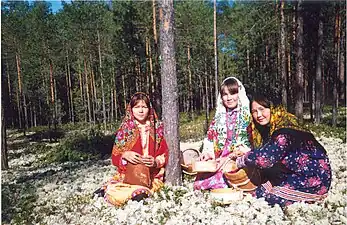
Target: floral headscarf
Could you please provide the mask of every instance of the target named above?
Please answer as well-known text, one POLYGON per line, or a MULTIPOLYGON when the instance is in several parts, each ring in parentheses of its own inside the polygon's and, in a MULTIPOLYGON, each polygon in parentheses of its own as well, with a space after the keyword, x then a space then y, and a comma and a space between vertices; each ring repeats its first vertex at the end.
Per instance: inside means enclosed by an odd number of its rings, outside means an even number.
MULTIPOLYGON (((270 119, 270 127, 269 136, 271 136, 275 131, 280 129, 283 128, 288 128, 300 131, 303 131, 308 132, 304 128, 299 125, 296 116, 286 111, 284 107, 282 105, 275 107, 272 104, 270 107, 271 118, 270 119)), ((263 145, 263 141, 261 135, 259 131, 255 126, 255 122, 252 122, 252 144, 254 148, 258 148, 262 146, 263 145)))
MULTIPOLYGON (((126 110, 126 114, 119 128, 115 134, 115 141, 113 149, 112 154, 116 155, 128 150, 131 150, 137 141, 140 137, 140 132, 136 124, 136 120, 133 115, 131 107, 129 103, 126 110)), ((150 131, 150 136, 155 142, 155 151, 158 147, 163 138, 163 123, 158 121, 157 115, 150 102, 148 119, 150 123, 149 127, 150 131)), ((150 100, 146 94, 141 92, 136 92, 132 98, 136 95, 140 93, 144 94, 150 100)))
MULTIPOLYGON (((249 106, 249 100, 246 94, 245 88, 241 82, 237 78, 233 77, 228 77, 222 82, 222 86, 226 80, 231 79, 235 79, 238 84, 238 104, 236 109, 237 111, 237 118, 235 122, 233 133, 233 137, 230 147, 229 151, 233 151, 236 146, 242 144, 249 146, 248 136, 246 129, 251 121, 249 106)), ((203 151, 212 152, 216 153, 222 151, 223 151, 227 138, 227 133, 226 116, 227 110, 223 103, 220 92, 217 99, 217 107, 216 112, 214 118, 211 123, 208 131, 207 136, 204 140, 204 144, 203 151)))

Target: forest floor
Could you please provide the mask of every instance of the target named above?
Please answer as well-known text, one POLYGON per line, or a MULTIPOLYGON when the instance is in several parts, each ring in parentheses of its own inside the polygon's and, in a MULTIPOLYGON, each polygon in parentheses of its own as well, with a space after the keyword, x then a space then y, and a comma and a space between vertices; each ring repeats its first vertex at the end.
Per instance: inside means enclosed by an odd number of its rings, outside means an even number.
MULTIPOLYGON (((44 139, 33 141, 34 133, 27 133, 26 137, 19 133, 10 131, 8 135, 9 157, 9 165, 10 169, 1 173, 2 183, 2 224, 142 224, 346 224, 346 200, 347 195, 346 144, 340 139, 321 136, 317 138, 327 150, 333 171, 333 177, 331 189, 328 197, 323 203, 309 204, 299 203, 289 206, 284 212, 279 206, 271 207, 262 199, 256 199, 247 194, 243 200, 225 206, 215 203, 210 197, 209 192, 193 191, 192 184, 193 178, 185 175, 183 186, 167 186, 151 198, 138 202, 131 201, 125 206, 118 208, 105 203, 103 198, 95 197, 92 193, 111 177, 116 170, 111 164, 109 157, 83 161, 71 162, 47 162, 47 155, 55 152, 62 142, 51 143, 44 139)), ((200 147, 201 141, 181 143, 181 149, 200 147)))

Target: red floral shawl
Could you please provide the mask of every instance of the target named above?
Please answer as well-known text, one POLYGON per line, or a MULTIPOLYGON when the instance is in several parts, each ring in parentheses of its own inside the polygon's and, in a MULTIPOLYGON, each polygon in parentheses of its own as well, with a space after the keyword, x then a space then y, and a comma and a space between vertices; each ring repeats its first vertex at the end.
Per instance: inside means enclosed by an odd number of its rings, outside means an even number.
MULTIPOLYGON (((141 148, 141 138, 140 131, 135 121, 136 121, 133 115, 132 110, 129 103, 127 107, 126 114, 121 124, 119 129, 115 132, 115 140, 112 152, 112 162, 119 161, 123 152, 141 148)), ((163 123, 159 121, 156 113, 154 109, 150 103, 149 116, 150 125, 149 136, 149 147, 148 152, 157 159, 161 162, 158 166, 158 169, 166 164, 168 157, 167 150, 167 145, 164 138, 164 130, 163 123)), ((119 168, 121 173, 124 168, 119 168)), ((114 163, 114 165, 118 166, 118 163, 114 163)))

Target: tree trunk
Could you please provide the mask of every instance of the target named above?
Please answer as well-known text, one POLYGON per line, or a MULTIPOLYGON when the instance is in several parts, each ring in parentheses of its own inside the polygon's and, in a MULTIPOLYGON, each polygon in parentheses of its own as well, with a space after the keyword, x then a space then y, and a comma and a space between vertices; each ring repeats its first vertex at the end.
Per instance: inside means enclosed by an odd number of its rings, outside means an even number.
POLYGON ((286 28, 285 21, 284 8, 285 4, 284 0, 281 0, 281 46, 281 78, 282 88, 281 86, 282 92, 282 103, 285 108, 289 107, 288 106, 288 104, 287 99, 288 101, 287 92, 287 70, 286 51, 286 28))
POLYGON ((339 80, 340 86, 340 90, 339 97, 340 95, 340 100, 344 100, 341 102, 346 102, 346 92, 345 73, 345 65, 346 67, 345 61, 346 43, 345 32, 345 28, 342 27, 341 32, 340 44, 341 42, 340 50, 341 48, 340 57, 340 70, 339 68, 340 73, 339 80))
POLYGON ((207 67, 206 56, 205 58, 205 64, 204 62, 205 66, 205 91, 206 107, 205 122, 206 120, 205 125, 205 132, 203 133, 206 133, 208 129, 209 123, 209 115, 210 117, 209 112, 209 95, 208 88, 209 90, 208 83, 208 76, 207 67))
POLYGON ((96 114, 98 110, 97 99, 97 93, 95 81, 95 75, 92 63, 92 56, 90 53, 90 60, 88 66, 89 64, 90 78, 90 85, 91 103, 91 113, 93 121, 94 126, 97 120, 96 115, 96 114))
POLYGON ((122 76, 122 81, 123 95, 124 107, 125 111, 127 106, 126 103, 126 97, 127 95, 125 83, 125 76, 122 72, 121 78, 122 76))
POLYGON ((89 87, 88 80, 88 76, 87 65, 86 58, 84 58, 84 65, 85 81, 86 94, 87 106, 88 118, 88 122, 91 122, 92 120, 91 109, 90 102, 89 87))
POLYGON ((297 39, 296 37, 297 45, 297 56, 296 83, 296 88, 295 115, 299 118, 299 122, 303 122, 303 107, 304 89, 303 84, 304 86, 304 79, 303 74, 304 70, 303 53, 303 10, 302 3, 303 5, 303 0, 298 0, 297 11, 298 15, 297 20, 297 39))
MULTIPOLYGON (((6 170, 9 168, 8 163, 8 156, 7 145, 6 126, 6 119, 9 113, 5 109, 9 110, 8 109, 9 97, 10 89, 6 89, 9 87, 6 87, 5 82, 6 84, 6 78, 5 76, 1 76, 1 84, 3 88, 2 90, 1 103, 1 138, 1 168, 2 170, 6 170)), ((10 78, 8 77, 7 77, 8 80, 10 78)))
POLYGON ((4 107, 2 103, 2 118, 1 131, 2 135, 1 142, 1 168, 2 170, 6 170, 9 169, 8 162, 7 142, 6 131, 6 123, 4 113, 4 107))
POLYGON ((250 55, 249 57, 250 52, 248 48, 248 46, 246 52, 246 56, 247 60, 246 58, 247 62, 247 74, 249 77, 250 73, 250 55))
POLYGON ((321 95, 322 89, 322 69, 323 49, 323 13, 322 8, 320 8, 319 15, 318 33, 317 44, 316 67, 315 88, 314 93, 315 91, 315 118, 314 123, 316 124, 320 124, 321 122, 321 118, 322 112, 321 103, 322 93, 321 95))
POLYGON ((36 105, 33 109, 34 118, 34 122, 33 120, 34 127, 37 127, 37 118, 36 105))
MULTIPOLYGON (((54 83, 53 70, 53 66, 51 60, 50 61, 49 65, 50 71, 50 81, 51 101, 51 110, 52 108, 51 114, 52 112, 51 118, 52 118, 51 122, 54 126, 55 129, 56 127, 56 109, 55 94, 54 83)), ((51 141, 51 136, 50 139, 51 141)))
POLYGON ((192 81, 192 75, 190 63, 191 63, 190 45, 188 43, 187 50, 187 61, 188 79, 188 112, 189 118, 192 120, 194 120, 193 111, 193 98, 192 81))
POLYGON ((54 127, 55 131, 57 127, 56 128, 57 123, 61 124, 61 117, 59 116, 58 118, 58 114, 59 115, 61 115, 60 110, 60 108, 58 108, 57 99, 58 99, 57 92, 57 87, 56 80, 54 77, 54 91, 55 89, 54 94, 55 101, 54 116, 55 120, 54 127))
POLYGON ((165 125, 165 129, 164 134, 170 150, 169 153, 169 160, 166 169, 166 180, 169 184, 176 185, 181 185, 182 181, 181 174, 180 158, 179 135, 179 131, 178 127, 179 123, 178 98, 178 92, 176 70, 174 35, 174 13, 173 0, 160 0, 161 7, 160 20, 160 49, 162 58, 161 71, 163 107, 163 121, 165 125))
MULTIPOLYGON (((210 100, 211 108, 214 108, 217 103, 216 101, 218 100, 214 99, 215 95, 213 92, 213 88, 210 88, 210 96, 211 102, 210 100)), ((212 87, 212 84, 213 82, 211 78, 210 81, 209 87, 212 87)), ((209 71, 210 73, 208 74, 212 74, 212 67, 209 67, 210 71, 209 71)))
POLYGON ((146 53, 149 66, 149 75, 147 72, 147 90, 148 94, 154 92, 154 83, 153 70, 152 55, 151 50, 151 46, 150 39, 146 37, 146 53))
POLYGON ((68 74, 67 63, 65 65, 65 74, 66 90, 66 95, 68 102, 67 100, 68 106, 68 122, 71 122, 71 106, 69 88, 68 74))
POLYGON ((23 109, 23 101, 22 103, 23 97, 22 85, 21 76, 21 66, 20 57, 18 53, 16 53, 16 59, 18 84, 17 101, 19 121, 19 127, 24 129, 24 134, 25 136, 26 122, 22 117, 23 109))
POLYGON ((8 62, 7 55, 5 52, 6 56, 6 68, 7 80, 8 96, 8 103, 7 105, 11 113, 10 118, 7 118, 7 120, 10 120, 11 124, 10 123, 11 127, 14 127, 14 120, 13 113, 14 113, 13 109, 12 100, 11 83, 9 68, 9 64, 8 62))
POLYGON ((68 87, 69 93, 70 95, 68 97, 70 101, 70 117, 73 124, 75 121, 74 116, 75 118, 74 113, 73 95, 72 85, 71 76, 71 71, 70 67, 69 56, 68 51, 66 52, 67 62, 68 78, 68 87))
POLYGON ((102 101, 103 117, 104 129, 105 133, 107 129, 106 118, 107 120, 106 115, 105 98, 104 92, 103 75, 102 66, 101 49, 100 37, 99 30, 97 30, 98 40, 98 45, 99 63, 100 76, 101 84, 102 101))
POLYGON ((114 106, 115 114, 115 120, 118 121, 118 112, 117 97, 117 88, 116 77, 115 70, 113 67, 113 78, 114 84, 113 88, 114 86, 113 95, 114 106))
POLYGON ((340 23, 339 8, 338 4, 336 9, 335 26, 335 41, 334 39, 335 45, 335 57, 334 62, 335 70, 332 76, 333 76, 333 98, 332 117, 332 125, 335 126, 337 125, 338 105, 338 87, 339 75, 340 51, 340 23))
POLYGON ((217 16, 217 11, 216 6, 217 8, 216 1, 217 0, 214 0, 214 50, 215 68, 215 92, 216 102, 217 100, 219 87, 218 84, 218 59, 217 42, 217 19, 216 14, 217 16))
MULTIPOLYGON (((158 39, 156 17, 156 4, 155 6, 156 0, 152 0, 152 8, 153 14, 152 12, 153 22, 153 29, 154 47, 154 51, 153 49, 154 55, 154 65, 153 69, 155 69, 153 73, 153 77, 152 84, 154 88, 152 89, 152 93, 155 92, 155 88, 159 89, 160 79, 160 68, 158 54, 158 39)), ((161 97, 159 96, 157 96, 156 100, 157 104, 161 105, 161 97)), ((159 95, 159 93, 157 93, 155 94, 159 95)))

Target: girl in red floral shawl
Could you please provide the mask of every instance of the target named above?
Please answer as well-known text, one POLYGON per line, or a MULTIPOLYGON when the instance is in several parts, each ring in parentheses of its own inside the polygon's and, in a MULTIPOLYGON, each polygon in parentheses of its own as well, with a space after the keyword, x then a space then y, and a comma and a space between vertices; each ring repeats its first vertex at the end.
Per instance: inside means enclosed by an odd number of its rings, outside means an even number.
POLYGON ((103 187, 105 193, 104 197, 107 202, 118 206, 122 205, 131 199, 139 200, 152 194, 161 188, 164 184, 164 178, 165 166, 168 160, 168 148, 163 135, 163 124, 157 120, 157 116, 154 109, 151 104, 148 96, 144 93, 138 92, 131 99, 126 111, 126 115, 120 127, 116 133, 115 143, 112 152, 112 164, 117 167, 117 172, 113 178, 103 187), (123 183, 127 167, 127 164, 143 164, 149 168, 151 183, 150 187, 123 183))

